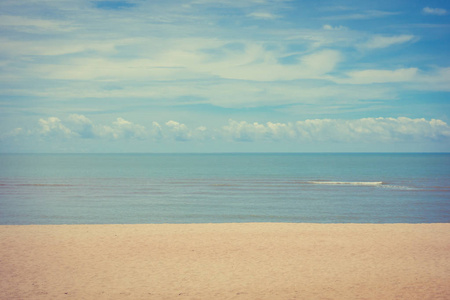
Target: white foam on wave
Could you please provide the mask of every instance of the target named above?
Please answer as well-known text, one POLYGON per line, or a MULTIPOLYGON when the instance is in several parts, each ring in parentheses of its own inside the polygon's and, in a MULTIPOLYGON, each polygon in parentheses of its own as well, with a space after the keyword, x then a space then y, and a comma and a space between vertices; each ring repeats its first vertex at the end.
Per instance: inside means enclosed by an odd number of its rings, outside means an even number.
POLYGON ((396 185, 383 185, 383 188, 394 190, 420 190, 422 189, 412 187, 396 185))
POLYGON ((369 186, 378 186, 383 184, 383 182, 382 181, 366 182, 351 182, 333 181, 310 181, 309 183, 313 184, 332 185, 350 185, 369 186))

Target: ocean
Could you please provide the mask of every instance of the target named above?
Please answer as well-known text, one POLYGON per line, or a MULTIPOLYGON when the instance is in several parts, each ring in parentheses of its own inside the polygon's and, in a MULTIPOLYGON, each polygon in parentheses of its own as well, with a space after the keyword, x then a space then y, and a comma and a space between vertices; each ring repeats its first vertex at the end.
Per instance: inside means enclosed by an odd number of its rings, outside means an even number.
POLYGON ((4 154, 0 155, 0 224, 126 224, 149 223, 217 223, 240 222, 351 223, 427 223, 450 222, 450 154, 322 154, 4 154))

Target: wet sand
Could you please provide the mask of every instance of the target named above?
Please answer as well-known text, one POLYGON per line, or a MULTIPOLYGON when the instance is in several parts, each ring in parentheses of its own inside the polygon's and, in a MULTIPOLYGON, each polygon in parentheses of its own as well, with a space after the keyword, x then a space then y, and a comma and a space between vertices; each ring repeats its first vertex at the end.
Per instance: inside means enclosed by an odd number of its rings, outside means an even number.
POLYGON ((0 226, 0 299, 410 299, 450 299, 450 224, 315 224, 251 223, 247 224, 131 225, 48 225, 0 226))

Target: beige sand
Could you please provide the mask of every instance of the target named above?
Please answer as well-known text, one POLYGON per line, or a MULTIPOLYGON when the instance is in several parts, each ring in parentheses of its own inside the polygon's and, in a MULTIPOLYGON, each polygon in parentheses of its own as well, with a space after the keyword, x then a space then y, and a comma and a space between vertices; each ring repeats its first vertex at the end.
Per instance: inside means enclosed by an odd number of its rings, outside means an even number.
POLYGON ((256 223, 250 224, 144 225, 72 225, 50 226, 0 226, 0 299, 422 299, 450 299, 450 224, 405 224, 383 225, 359 224, 279 224, 256 223))

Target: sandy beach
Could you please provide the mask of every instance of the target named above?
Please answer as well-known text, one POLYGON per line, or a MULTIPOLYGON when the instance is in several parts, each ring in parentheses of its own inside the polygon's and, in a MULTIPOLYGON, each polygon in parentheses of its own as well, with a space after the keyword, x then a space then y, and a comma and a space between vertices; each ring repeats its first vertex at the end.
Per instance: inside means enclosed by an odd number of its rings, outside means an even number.
POLYGON ((0 274, 0 299, 422 299, 450 299, 450 224, 313 224, 251 223, 247 224, 134 225, 50 225, 0 226, 0 274))

